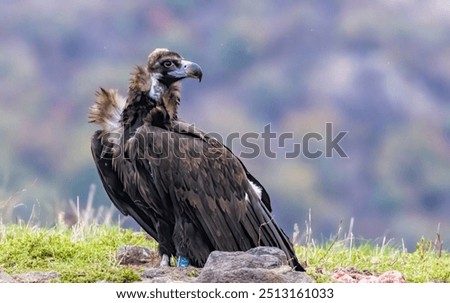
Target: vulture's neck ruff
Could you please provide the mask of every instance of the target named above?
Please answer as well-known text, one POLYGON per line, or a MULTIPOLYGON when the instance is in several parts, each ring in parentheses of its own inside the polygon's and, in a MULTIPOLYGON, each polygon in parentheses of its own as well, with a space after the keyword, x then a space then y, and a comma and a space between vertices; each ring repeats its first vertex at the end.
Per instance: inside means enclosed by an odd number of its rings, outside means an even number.
POLYGON ((126 138, 145 122, 157 126, 165 127, 173 121, 177 119, 177 110, 180 100, 181 80, 185 78, 194 78, 201 81, 202 73, 200 66, 195 63, 185 60, 178 53, 165 49, 155 49, 148 57, 147 65, 141 66, 136 66, 130 77, 129 83, 128 96, 126 99, 120 96, 116 90, 106 90, 101 88, 97 91, 96 102, 90 109, 89 116, 89 122, 100 125, 103 133, 110 133, 120 131, 122 128, 126 138))

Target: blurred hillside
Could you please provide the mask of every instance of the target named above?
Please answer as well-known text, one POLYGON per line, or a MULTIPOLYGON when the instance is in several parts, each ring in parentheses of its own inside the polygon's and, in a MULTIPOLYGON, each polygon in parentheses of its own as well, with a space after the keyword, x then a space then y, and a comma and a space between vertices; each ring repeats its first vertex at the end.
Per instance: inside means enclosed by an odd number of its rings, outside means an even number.
MULTIPOLYGON (((308 0, 211 2, 202 0, 176 1, 62 1, 3 0, 0 4, 0 141, 0 212, 4 222, 14 221, 18 217, 27 218, 32 210, 43 224, 52 225, 60 211, 67 211, 69 199, 86 201, 90 184, 97 184, 96 206, 109 206, 110 202, 102 188, 90 154, 90 137, 97 127, 87 124, 87 112, 98 86, 118 88, 124 95, 131 66, 144 63, 149 52, 157 47, 168 47, 203 66, 204 80, 201 84, 187 80, 184 84, 181 117, 210 132, 218 132, 224 137, 234 132, 262 132, 269 122, 273 131, 294 133, 296 140, 277 150, 276 160, 264 155, 243 161, 271 194, 276 218, 290 235, 295 221, 303 228, 308 209, 312 209, 314 236, 336 234, 340 218, 348 223, 351 217, 355 217, 354 236, 403 239, 411 249, 422 234, 433 239, 438 223, 447 248, 450 241, 450 8, 448 1, 429 0, 338 1, 308 0), (341 158, 335 153, 329 158, 308 159, 302 156, 287 160, 283 155, 309 131, 325 135, 326 122, 333 122, 333 132, 348 131, 341 144, 349 158, 341 158)), ((236 144, 231 147, 237 153, 244 148, 236 144)))

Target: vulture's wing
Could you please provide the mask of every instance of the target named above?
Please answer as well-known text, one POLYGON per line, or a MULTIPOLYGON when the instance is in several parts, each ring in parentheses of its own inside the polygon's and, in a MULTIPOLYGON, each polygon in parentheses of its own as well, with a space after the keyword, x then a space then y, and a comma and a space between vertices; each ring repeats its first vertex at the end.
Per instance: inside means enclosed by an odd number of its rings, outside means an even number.
POLYGON ((91 149, 94 160, 102 182, 106 192, 111 200, 123 215, 129 215, 134 218, 141 227, 153 238, 158 241, 155 225, 155 219, 150 209, 146 204, 140 203, 141 199, 131 198, 129 194, 125 191, 124 185, 120 179, 115 169, 113 169, 111 147, 104 136, 107 136, 100 129, 92 136, 91 143, 91 149))
MULTIPOLYGON (((156 127, 146 125, 139 129, 140 137, 147 137, 145 159, 140 160, 150 165, 157 190, 164 200, 171 201, 176 220, 174 236, 175 244, 185 250, 188 258, 201 266, 205 262, 210 250, 236 251, 240 250, 244 251, 256 246, 273 246, 281 248, 286 254, 294 267, 298 265, 292 246, 288 238, 278 225, 274 222, 270 212, 258 195, 249 181, 246 170, 239 159, 215 139, 199 137, 197 133, 169 131, 156 127), (170 153, 160 153, 168 149, 170 153), (209 251, 203 248, 209 247, 209 251)), ((142 144, 137 148, 142 148, 142 144)))
MULTIPOLYGON (((181 120, 173 121, 174 130, 179 133, 184 133, 184 134, 196 137, 201 138, 205 141, 214 140, 214 139, 211 135, 189 123, 181 120)), ((244 169, 248 179, 253 183, 261 193, 260 197, 262 201, 266 207, 270 212, 272 211, 270 197, 269 195, 263 186, 246 168, 242 162, 238 157, 235 157, 241 164, 244 169)), ((224 148, 228 149, 231 154, 232 152, 227 146, 223 145, 224 148)))

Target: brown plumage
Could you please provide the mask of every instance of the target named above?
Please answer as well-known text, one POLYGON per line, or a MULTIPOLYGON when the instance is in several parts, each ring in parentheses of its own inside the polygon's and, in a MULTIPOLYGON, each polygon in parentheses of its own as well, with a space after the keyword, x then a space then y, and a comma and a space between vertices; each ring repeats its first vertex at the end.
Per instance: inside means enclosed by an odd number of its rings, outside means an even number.
POLYGON ((177 111, 180 100, 180 80, 189 77, 201 80, 202 72, 197 64, 184 60, 179 54, 165 49, 157 49, 149 55, 147 66, 137 66, 131 76, 126 102, 113 90, 98 90, 96 103, 91 107, 89 121, 102 126, 92 137, 92 153, 104 186, 110 198, 123 214, 130 215, 153 237, 159 242, 160 253, 163 257, 162 265, 167 265, 169 256, 185 257, 194 266, 203 266, 210 252, 214 250, 234 251, 247 250, 256 246, 274 246, 283 249, 295 270, 303 270, 296 257, 289 239, 273 220, 269 196, 262 186, 246 169, 240 160, 226 147, 206 133, 185 122, 179 120, 177 111))

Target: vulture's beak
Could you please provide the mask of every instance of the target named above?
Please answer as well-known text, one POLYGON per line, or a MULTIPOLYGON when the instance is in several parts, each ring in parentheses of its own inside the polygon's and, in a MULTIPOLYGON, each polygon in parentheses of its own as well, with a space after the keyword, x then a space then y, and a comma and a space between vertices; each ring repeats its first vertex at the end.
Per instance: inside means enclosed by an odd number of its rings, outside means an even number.
POLYGON ((197 64, 186 60, 182 60, 180 68, 177 69, 172 71, 168 72, 168 75, 176 79, 176 80, 180 80, 188 77, 192 78, 197 79, 201 82, 202 76, 202 71, 201 67, 197 64))

